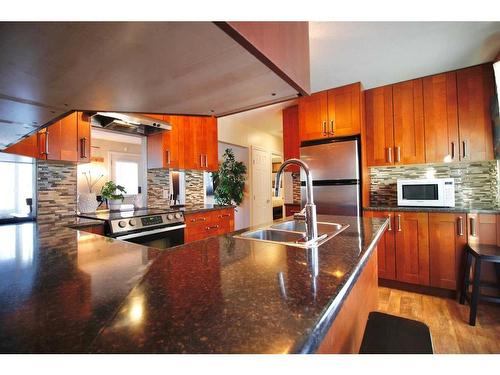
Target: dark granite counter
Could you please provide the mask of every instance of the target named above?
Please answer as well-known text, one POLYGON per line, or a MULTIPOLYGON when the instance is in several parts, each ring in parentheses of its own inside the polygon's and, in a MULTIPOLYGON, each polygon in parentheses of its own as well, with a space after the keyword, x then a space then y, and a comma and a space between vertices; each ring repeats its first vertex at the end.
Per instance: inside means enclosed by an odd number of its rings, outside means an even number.
POLYGON ((185 214, 189 214, 203 212, 208 211, 221 210, 231 208, 235 208, 235 206, 229 205, 218 205, 204 204, 202 205, 186 205, 186 206, 181 208, 181 209, 185 214))
POLYGON ((500 213, 500 207, 483 208, 479 207, 414 207, 392 206, 371 206, 364 208, 364 210, 371 211, 390 211, 413 212, 421 212, 462 213, 474 213, 481 214, 479 213, 490 214, 496 214, 500 213))
POLYGON ((236 239, 230 235, 214 237, 162 251, 65 228, 43 227, 34 223, 1 226, 0 234, 3 243, 9 243, 0 260, 0 352, 32 353, 37 352, 162 353, 294 353, 315 351, 341 307, 343 299, 355 282, 387 224, 387 220, 379 219, 328 216, 319 219, 350 224, 350 228, 313 251, 282 245, 236 239))

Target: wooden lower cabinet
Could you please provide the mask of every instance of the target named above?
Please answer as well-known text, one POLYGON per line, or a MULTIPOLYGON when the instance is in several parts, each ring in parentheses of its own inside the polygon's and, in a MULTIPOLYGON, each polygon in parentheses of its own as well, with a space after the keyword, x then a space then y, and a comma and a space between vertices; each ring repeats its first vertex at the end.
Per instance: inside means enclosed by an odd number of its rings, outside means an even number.
POLYGON ((380 279, 395 280, 396 278, 395 244, 394 217, 394 212, 376 211, 367 211, 364 215, 368 217, 387 218, 390 220, 386 231, 380 240, 377 246, 378 268, 378 275, 380 279))
POLYGON ((234 231, 234 207, 225 209, 189 214, 185 214, 185 220, 186 226, 185 231, 184 242, 188 243, 204 239, 208 237, 220 235, 234 231))
POLYGON ((285 204, 285 216, 287 217, 292 216, 296 213, 300 213, 301 209, 301 205, 299 204, 285 204))
POLYGON ((430 285, 429 272, 429 246, 428 213, 416 212, 395 212, 395 227, 396 233, 395 237, 396 259, 396 280, 404 282, 422 285, 430 285))
POLYGON ((462 280, 461 276, 463 266, 464 252, 467 241, 466 214, 429 213, 429 241, 430 275, 430 285, 434 287, 453 290, 458 290, 462 280))

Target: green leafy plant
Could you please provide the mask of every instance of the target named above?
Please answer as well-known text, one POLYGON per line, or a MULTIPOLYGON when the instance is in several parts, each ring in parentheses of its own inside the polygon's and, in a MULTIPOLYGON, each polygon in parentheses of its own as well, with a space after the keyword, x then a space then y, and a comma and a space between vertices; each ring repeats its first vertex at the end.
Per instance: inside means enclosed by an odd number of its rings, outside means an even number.
POLYGON ((219 167, 219 171, 212 174, 215 189, 214 194, 217 203, 223 205, 229 205, 233 204, 238 205, 242 203, 244 195, 244 188, 246 177, 247 169, 243 162, 236 161, 233 150, 231 149, 226 149, 223 155, 223 160, 219 167))
POLYGON ((107 181, 103 186, 101 190, 101 194, 103 198, 110 200, 121 200, 125 199, 123 193, 127 193, 124 187, 120 185, 116 185, 115 182, 111 181, 107 181))

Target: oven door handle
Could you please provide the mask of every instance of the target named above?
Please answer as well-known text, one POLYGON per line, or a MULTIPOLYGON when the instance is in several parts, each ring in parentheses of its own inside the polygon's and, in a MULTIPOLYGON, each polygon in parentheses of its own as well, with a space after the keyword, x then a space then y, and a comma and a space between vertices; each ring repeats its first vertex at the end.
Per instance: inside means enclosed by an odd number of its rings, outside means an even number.
POLYGON ((155 229, 148 231, 144 231, 115 237, 115 239, 122 240, 134 238, 143 237, 148 235, 160 233, 165 232, 169 232, 175 230, 182 229, 186 227, 186 224, 181 224, 183 225, 179 225, 170 227, 155 229))

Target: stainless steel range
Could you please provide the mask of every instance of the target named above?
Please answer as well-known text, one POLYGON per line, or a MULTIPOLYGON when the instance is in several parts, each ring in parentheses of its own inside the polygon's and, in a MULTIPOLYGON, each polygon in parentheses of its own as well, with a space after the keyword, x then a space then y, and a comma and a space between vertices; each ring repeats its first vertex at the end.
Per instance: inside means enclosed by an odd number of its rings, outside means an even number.
POLYGON ((78 215, 81 217, 105 221, 105 232, 106 236, 118 239, 158 248, 162 249, 183 244, 184 242, 184 229, 186 226, 184 222, 184 215, 182 211, 178 210, 139 209, 131 211, 105 211, 78 215))

